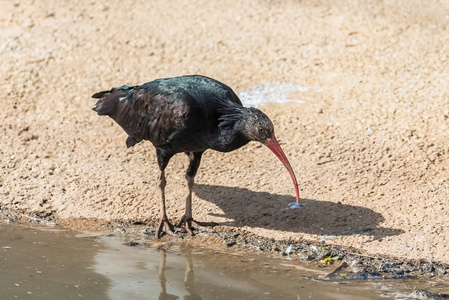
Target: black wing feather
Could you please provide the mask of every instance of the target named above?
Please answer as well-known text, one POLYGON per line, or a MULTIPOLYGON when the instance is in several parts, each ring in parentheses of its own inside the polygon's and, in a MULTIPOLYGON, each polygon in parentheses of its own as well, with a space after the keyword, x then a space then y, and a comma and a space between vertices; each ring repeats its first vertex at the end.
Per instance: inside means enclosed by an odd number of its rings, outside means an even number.
POLYGON ((187 112, 187 107, 183 102, 173 98, 169 95, 162 95, 146 89, 142 86, 114 89, 110 91, 97 93, 93 96, 101 97, 93 109, 100 115, 108 115, 122 127, 129 136, 126 142, 127 146, 131 147, 144 139, 149 140, 156 146, 164 145, 170 141, 172 134, 182 128, 187 112))

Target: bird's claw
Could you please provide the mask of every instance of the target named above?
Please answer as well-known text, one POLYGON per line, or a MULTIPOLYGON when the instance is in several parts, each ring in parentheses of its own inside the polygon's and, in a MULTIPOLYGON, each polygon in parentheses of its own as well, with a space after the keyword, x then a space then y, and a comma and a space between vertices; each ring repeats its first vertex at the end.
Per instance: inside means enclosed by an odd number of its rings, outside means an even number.
POLYGON ((163 233, 165 233, 171 236, 179 238, 183 238, 182 237, 176 234, 173 225, 169 222, 167 218, 162 218, 160 221, 157 233, 157 237, 158 239, 162 237, 163 233))
POLYGON ((203 231, 208 232, 215 232, 213 229, 205 227, 207 226, 211 227, 218 226, 218 223, 212 222, 199 222, 192 219, 194 218, 183 216, 181 220, 176 226, 178 231, 185 231, 189 233, 192 237, 194 235, 193 230, 203 231))

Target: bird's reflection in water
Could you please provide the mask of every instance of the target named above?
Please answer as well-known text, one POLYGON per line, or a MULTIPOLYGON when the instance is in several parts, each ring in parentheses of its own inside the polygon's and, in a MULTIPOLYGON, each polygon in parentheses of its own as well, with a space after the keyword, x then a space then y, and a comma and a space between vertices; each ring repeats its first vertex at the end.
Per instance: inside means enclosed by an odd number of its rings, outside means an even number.
MULTIPOLYGON (((189 294, 184 296, 183 299, 188 300, 202 300, 202 297, 196 292, 195 287, 194 277, 193 262, 191 252, 192 252, 191 248, 187 247, 183 247, 181 250, 182 255, 185 257, 187 265, 184 280, 184 284, 186 289, 189 294)), ((167 254, 165 250, 160 250, 160 262, 158 274, 158 281, 161 287, 161 291, 158 300, 167 300, 178 299, 181 297, 171 294, 167 293, 166 283, 167 281, 165 274, 166 266, 166 258, 167 254)))
MULTIPOLYGON (((184 279, 184 285, 188 295, 181 296, 183 300, 201 300, 203 299, 197 292, 195 288, 195 282, 194 269, 192 255, 192 247, 188 246, 182 245, 180 251, 186 261, 186 269, 184 279)), ((159 247, 160 251, 160 260, 158 274, 158 281, 160 285, 161 289, 160 294, 158 300, 166 300, 181 299, 181 297, 167 292, 167 279, 165 273, 166 269, 167 251, 159 247)), ((300 300, 300 296, 296 294, 295 300, 300 300)))

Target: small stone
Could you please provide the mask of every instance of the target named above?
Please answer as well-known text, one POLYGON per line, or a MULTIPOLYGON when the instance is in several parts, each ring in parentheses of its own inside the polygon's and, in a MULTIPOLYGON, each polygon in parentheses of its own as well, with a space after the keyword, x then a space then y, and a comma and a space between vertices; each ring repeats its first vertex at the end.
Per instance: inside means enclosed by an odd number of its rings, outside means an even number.
POLYGON ((125 243, 122 245, 131 246, 129 247, 134 247, 140 245, 140 243, 134 241, 130 241, 125 243))
POLYGON ((305 261, 311 260, 310 256, 303 252, 299 252, 298 255, 301 260, 307 260, 305 261))

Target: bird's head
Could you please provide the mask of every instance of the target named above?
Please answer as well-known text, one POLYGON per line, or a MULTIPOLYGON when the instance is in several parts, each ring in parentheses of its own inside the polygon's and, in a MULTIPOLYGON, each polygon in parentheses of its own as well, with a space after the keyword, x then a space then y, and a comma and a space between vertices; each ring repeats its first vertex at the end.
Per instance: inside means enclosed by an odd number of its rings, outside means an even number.
POLYGON ((256 108, 248 108, 248 111, 243 123, 245 136, 251 141, 258 141, 266 145, 267 145, 268 139, 274 136, 274 127, 271 121, 263 112, 256 108))
POLYGON ((256 108, 248 108, 247 114, 243 122, 243 134, 251 141, 256 141, 260 142, 268 147, 281 161, 287 169, 293 181, 295 187, 297 204, 299 202, 299 193, 297 181, 295 175, 291 166, 283 151, 275 137, 274 132, 274 128, 273 124, 269 118, 263 112, 256 108))

